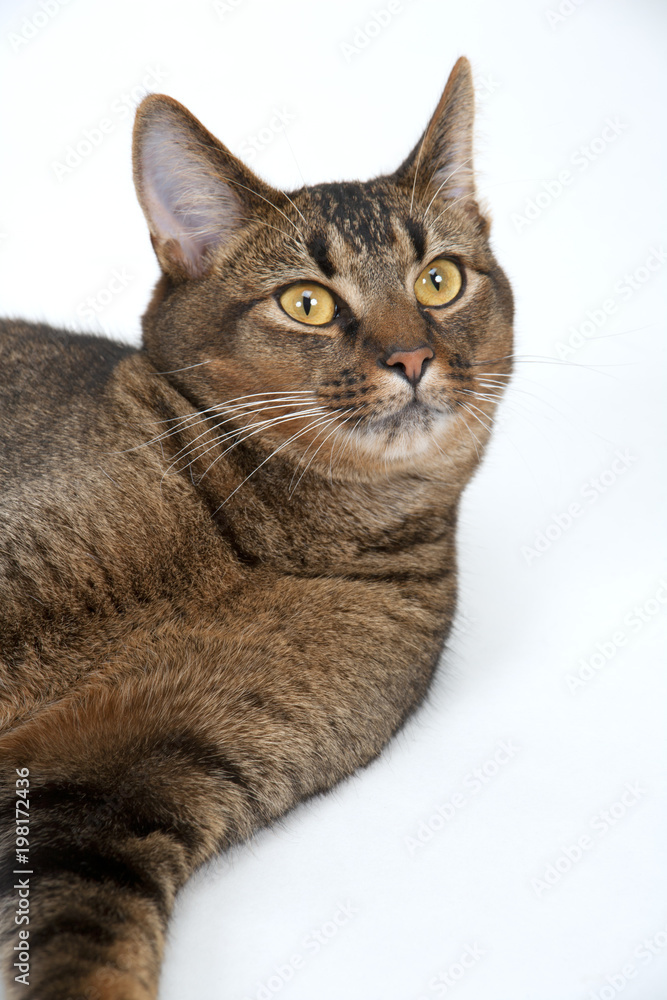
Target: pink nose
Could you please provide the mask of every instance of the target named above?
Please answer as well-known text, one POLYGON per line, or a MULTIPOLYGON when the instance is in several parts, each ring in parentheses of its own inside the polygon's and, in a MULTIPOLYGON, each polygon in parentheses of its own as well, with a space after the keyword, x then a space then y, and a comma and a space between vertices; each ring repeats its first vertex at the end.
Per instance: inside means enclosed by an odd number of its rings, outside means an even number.
POLYGON ((405 376, 411 384, 416 386, 420 380, 426 368, 426 362, 434 358, 434 351, 429 347, 422 347, 414 350, 394 353, 387 359, 386 365, 397 368, 399 372, 405 376))

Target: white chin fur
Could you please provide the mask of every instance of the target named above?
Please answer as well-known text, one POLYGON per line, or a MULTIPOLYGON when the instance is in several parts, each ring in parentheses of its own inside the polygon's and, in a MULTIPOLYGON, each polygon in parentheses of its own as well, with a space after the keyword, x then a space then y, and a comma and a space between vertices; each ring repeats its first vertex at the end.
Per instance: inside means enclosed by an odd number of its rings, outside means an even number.
POLYGON ((453 414, 435 414, 429 429, 409 428, 400 431, 384 429, 380 427, 363 431, 357 430, 351 432, 352 445, 361 454, 378 460, 402 462, 432 452, 437 453, 442 444, 447 425, 451 423, 453 414))

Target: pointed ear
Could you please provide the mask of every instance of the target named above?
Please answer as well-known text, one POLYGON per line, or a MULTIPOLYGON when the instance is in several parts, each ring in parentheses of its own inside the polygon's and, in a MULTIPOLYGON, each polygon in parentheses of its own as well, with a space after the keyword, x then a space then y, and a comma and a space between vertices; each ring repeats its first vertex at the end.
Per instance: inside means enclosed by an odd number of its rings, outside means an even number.
POLYGON ((133 138, 133 172, 138 198, 147 220, 153 245, 162 269, 176 280, 202 277, 210 267, 212 250, 229 240, 260 208, 264 199, 274 203, 277 194, 261 181, 204 128, 186 108, 170 97, 154 94, 146 97, 137 110, 133 138))
POLYGON ((473 158, 474 91, 470 63, 462 56, 455 64, 434 114, 420 141, 394 175, 396 182, 414 192, 414 199, 430 203, 431 199, 459 199, 461 206, 476 211, 473 158))

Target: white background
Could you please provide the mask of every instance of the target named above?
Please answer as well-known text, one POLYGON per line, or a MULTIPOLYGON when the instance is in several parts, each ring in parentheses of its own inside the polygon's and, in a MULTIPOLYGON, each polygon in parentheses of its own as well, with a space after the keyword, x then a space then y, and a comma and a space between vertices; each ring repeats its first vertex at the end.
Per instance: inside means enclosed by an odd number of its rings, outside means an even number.
POLYGON ((562 3, 521 0, 400 0, 386 26, 358 33, 386 3, 237 0, 233 3, 70 0, 45 18, 35 1, 3 3, 0 23, 3 75, 0 249, 4 312, 135 339, 157 269, 131 183, 129 130, 142 81, 181 100, 237 154, 281 111, 291 119, 284 132, 269 134, 250 164, 275 185, 363 177, 393 169, 416 143, 458 55, 470 56, 479 88, 478 157, 481 190, 492 210, 496 253, 515 286, 518 369, 485 464, 464 499, 460 530, 461 613, 429 702, 375 765, 200 873, 179 898, 166 955, 160 1000, 315 1000, 415 1000, 445 996, 466 1000, 660 1000, 667 997, 667 906, 665 902, 664 674, 659 668, 667 594, 659 455, 664 442, 662 314, 667 260, 652 254, 666 246, 664 193, 665 6, 657 0, 562 3), (105 117, 113 126, 98 146, 58 180, 56 166, 105 117), (595 656, 589 679, 571 691, 571 679, 595 656), (563 854, 584 836, 587 846, 575 863, 563 854), (515 748, 500 766, 493 759, 502 740, 515 748), (127 285, 113 297, 106 293, 117 270, 127 285), (80 319, 92 296, 97 323, 80 319), (482 766, 485 783, 477 791, 471 773, 482 766), (556 178, 566 169, 570 180, 559 192, 556 178), (469 968, 456 964, 467 948, 469 968), (570 524, 562 514, 578 503, 570 524))

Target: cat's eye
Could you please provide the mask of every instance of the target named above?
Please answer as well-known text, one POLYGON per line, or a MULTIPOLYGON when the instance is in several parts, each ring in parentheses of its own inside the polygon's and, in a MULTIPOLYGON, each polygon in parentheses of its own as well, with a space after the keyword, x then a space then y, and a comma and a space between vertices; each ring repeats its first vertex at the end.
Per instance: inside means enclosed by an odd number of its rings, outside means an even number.
POLYGON ((322 286, 315 283, 300 282, 289 287, 280 296, 280 303, 285 312, 292 318, 308 325, 318 326, 328 324, 335 316, 337 311, 335 301, 330 292, 322 286))
POLYGON ((438 258, 422 270, 415 283, 414 288, 415 294, 419 302, 424 306, 435 307, 446 305, 455 299, 461 290, 463 283, 463 278, 460 269, 453 261, 446 258, 438 258))

